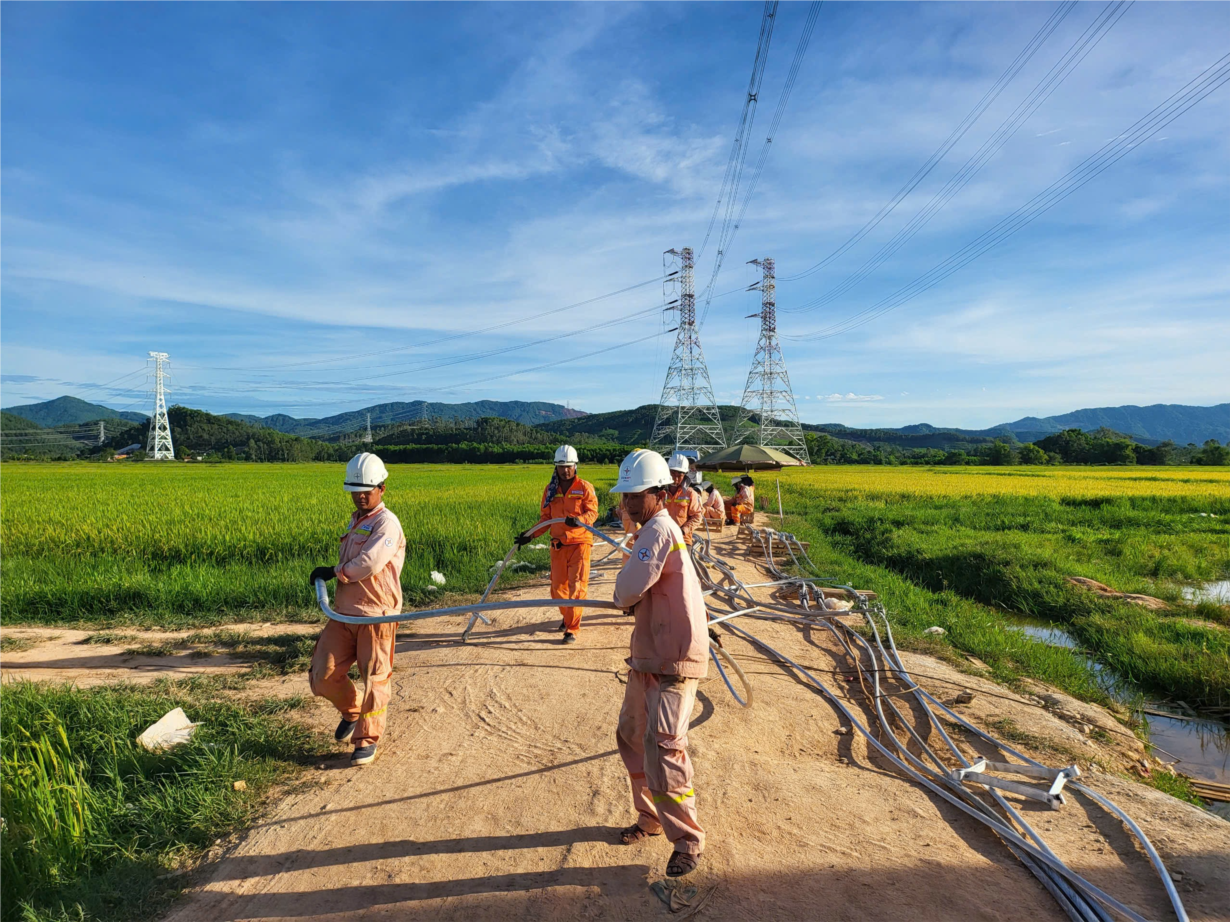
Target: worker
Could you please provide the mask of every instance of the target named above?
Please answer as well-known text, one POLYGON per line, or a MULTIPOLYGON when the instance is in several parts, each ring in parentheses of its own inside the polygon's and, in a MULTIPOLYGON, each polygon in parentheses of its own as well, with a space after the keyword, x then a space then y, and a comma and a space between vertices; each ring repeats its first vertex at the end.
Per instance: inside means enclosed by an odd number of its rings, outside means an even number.
POLYGON ((739 524, 745 517, 750 518, 754 508, 754 483, 749 475, 744 475, 733 480, 732 484, 736 489, 736 493, 731 499, 726 501, 727 524, 739 524))
MULTIPOLYGON (((599 510, 595 490, 591 484, 577 477, 578 454, 571 445, 558 447, 554 457, 555 471, 542 496, 539 522, 562 518, 566 521, 550 525, 550 571, 551 597, 557 599, 587 599, 593 535, 585 526, 592 526, 597 521, 599 510)), ((563 643, 567 644, 576 642, 581 620, 582 609, 578 607, 561 607, 563 643)), ((534 528, 516 538, 518 545, 526 544, 542 529, 534 528)))
POLYGON ((688 480, 689 461, 688 457, 676 451, 671 457, 668 466, 671 473, 672 485, 667 491, 666 504, 671 515, 682 531, 686 545, 692 546, 694 529, 700 525, 703 517, 702 504, 699 493, 688 480))
MULTIPOLYGON (((363 451, 347 463, 344 485, 355 507, 345 534, 341 538, 338 566, 316 567, 309 577, 313 587, 318 579, 338 581, 333 607, 338 613, 360 617, 376 617, 400 613, 402 606, 401 574, 405 559, 406 543, 400 521, 383 503, 388 473, 379 456, 363 451)), ((330 619, 319 637, 312 658, 309 677, 312 694, 328 699, 342 715, 334 737, 339 742, 350 741, 354 747, 350 762, 353 767, 369 764, 377 758, 377 746, 385 730, 397 623, 349 624, 330 619), (365 686, 362 699, 347 673, 356 661, 365 686)))
POLYGON ((722 496, 711 481, 705 480, 700 484, 703 494, 702 512, 706 519, 725 519, 725 504, 722 496))
POLYGON ((629 844, 664 833, 674 849, 666 868, 667 877, 680 877, 694 870, 703 851, 705 834, 697 819, 692 766, 687 753, 687 732, 699 681, 706 676, 709 656, 705 606, 700 583, 679 527, 667 508, 667 494, 673 480, 666 461, 656 452, 640 449, 625 457, 613 493, 619 493, 630 516, 641 525, 630 558, 617 575, 613 596, 615 603, 635 616, 627 663, 630 668, 617 727, 617 746, 630 777, 633 804, 638 814, 637 822, 619 833, 620 843, 629 844))

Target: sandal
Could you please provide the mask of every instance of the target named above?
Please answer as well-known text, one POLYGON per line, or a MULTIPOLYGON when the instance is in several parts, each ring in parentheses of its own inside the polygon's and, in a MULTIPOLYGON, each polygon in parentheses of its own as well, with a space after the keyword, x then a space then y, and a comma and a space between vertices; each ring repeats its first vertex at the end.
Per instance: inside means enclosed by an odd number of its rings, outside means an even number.
POLYGON ((619 833, 619 840, 621 844, 628 845, 649 837, 658 836, 662 834, 661 832, 655 833, 651 833, 640 827, 639 823, 623 829, 619 833))
POLYGON ((692 872, 697 866, 700 855, 695 855, 674 851, 671 856, 666 869, 666 876, 672 878, 684 876, 692 872))

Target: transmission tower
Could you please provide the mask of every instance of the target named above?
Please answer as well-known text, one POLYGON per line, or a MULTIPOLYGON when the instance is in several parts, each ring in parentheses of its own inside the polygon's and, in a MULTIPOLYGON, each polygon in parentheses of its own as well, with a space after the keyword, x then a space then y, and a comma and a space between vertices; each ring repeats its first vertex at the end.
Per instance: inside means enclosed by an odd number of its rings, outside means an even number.
POLYGON ((774 447, 809 464, 809 458, 776 328, 775 279, 775 261, 770 258, 749 261, 762 269, 762 281, 748 289, 762 292, 761 312, 749 316, 759 316, 761 321, 760 337, 745 387, 733 440, 736 444, 745 442, 774 447), (741 431, 754 412, 757 416, 759 425, 741 431))
POLYGON ((651 446, 674 450, 696 450, 701 456, 727 446, 696 326, 693 251, 686 246, 681 251, 671 250, 666 252, 680 259, 680 294, 678 307, 680 314, 676 341, 664 384, 658 412, 650 441, 651 446))
POLYGON ((150 426, 147 445, 147 459, 152 460, 174 460, 172 440, 165 402, 164 383, 164 363, 168 361, 168 354, 160 352, 149 352, 148 355, 155 360, 155 394, 154 411, 150 426))
POLYGON ((367 413, 366 418, 366 431, 362 441, 369 444, 373 441, 370 422, 370 413, 367 413))
POLYGON ((105 443, 106 438, 105 427, 105 421, 100 419, 99 426, 98 445, 101 446, 105 443))

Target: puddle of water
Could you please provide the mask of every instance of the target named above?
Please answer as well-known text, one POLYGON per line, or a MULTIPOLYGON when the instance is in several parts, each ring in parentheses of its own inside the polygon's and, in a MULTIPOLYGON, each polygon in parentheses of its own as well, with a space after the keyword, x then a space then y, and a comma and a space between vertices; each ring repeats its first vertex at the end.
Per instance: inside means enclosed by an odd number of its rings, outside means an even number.
MULTIPOLYGON (((1159 757, 1168 762, 1178 757, 1177 769, 1190 776, 1221 783, 1230 783, 1230 726, 1213 720, 1188 720, 1148 715, 1149 740, 1172 755, 1168 756, 1158 753, 1159 757)), ((1049 645, 1080 651, 1080 645, 1070 634, 1049 621, 1020 615, 1003 613, 1008 627, 1049 645)), ((1140 695, 1127 683, 1102 664, 1086 656, 1086 662, 1095 674, 1099 685, 1112 699, 1133 707, 1139 706, 1140 695)), ((1215 585, 1223 585, 1230 593, 1230 580, 1215 585)))
POLYGON ((1175 769, 1193 777, 1224 784, 1230 783, 1230 726, 1213 721, 1197 720, 1180 720, 1148 714, 1149 740, 1172 755, 1158 754, 1159 758, 1169 762, 1172 756, 1181 759, 1175 769))
POLYGON ((1222 605, 1230 605, 1230 580, 1218 580, 1182 587, 1182 594, 1184 599, 1190 602, 1195 603, 1206 601, 1222 605))
POLYGON ((1080 645, 1068 633, 1051 622, 1043 619, 1014 614, 1005 614, 1008 627, 1049 645, 1062 647, 1070 649, 1079 649, 1080 645))

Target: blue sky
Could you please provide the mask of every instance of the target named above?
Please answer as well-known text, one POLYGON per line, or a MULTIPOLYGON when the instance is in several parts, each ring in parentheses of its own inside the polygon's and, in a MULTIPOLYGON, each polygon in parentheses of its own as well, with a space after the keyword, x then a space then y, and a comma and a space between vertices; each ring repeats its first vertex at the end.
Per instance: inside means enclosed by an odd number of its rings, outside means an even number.
MULTIPOLYGON (((8 406, 70 393, 117 407, 145 408, 144 354, 154 348, 172 354, 171 400, 212 410, 319 416, 389 400, 540 399, 598 412, 656 401, 673 339, 668 334, 555 367, 539 367, 660 332, 660 284, 484 334, 479 331, 656 278, 667 248, 702 245, 750 74, 761 4, 5 4, 0 65, 3 129, 0 276, 2 403, 8 406)), ((1230 87, 1219 90, 986 256, 891 313, 833 339, 793 340, 864 310, 937 264, 1085 159, 1227 52, 1230 3, 1135 3, 976 176, 916 236, 859 284, 814 311, 793 310, 842 282, 896 234, 968 160, 1105 7, 1080 3, 926 180, 866 238, 814 276, 778 284, 779 328, 802 419, 860 425, 938 424, 976 426, 1100 405, 1221 402, 1230 399, 1230 87)), ((948 136, 1056 8, 1055 4, 871 4, 825 3, 770 157, 714 290, 732 292, 756 280, 747 259, 774 256, 782 278, 814 265, 858 231, 948 136)), ((757 338, 755 293, 716 298, 701 335, 719 401, 738 402, 757 338)), ((806 3, 780 6, 748 159, 759 152, 807 11, 806 3)), ((698 262, 698 290, 713 271, 712 246, 698 262)))

